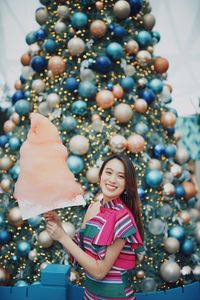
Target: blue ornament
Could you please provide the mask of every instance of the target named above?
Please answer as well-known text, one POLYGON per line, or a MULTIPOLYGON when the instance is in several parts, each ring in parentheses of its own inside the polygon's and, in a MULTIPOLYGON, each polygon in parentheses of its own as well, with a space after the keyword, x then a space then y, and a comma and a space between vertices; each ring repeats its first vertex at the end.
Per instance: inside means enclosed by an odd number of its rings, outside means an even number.
POLYGON ((98 72, 102 74, 106 74, 110 72, 112 64, 111 60, 106 56, 99 56, 98 58, 97 56, 95 68, 97 71, 98 72))
POLYGON ((107 46, 106 51, 107 55, 111 57, 111 59, 116 60, 118 60, 122 58, 123 54, 123 50, 122 46, 119 43, 113 42, 111 43, 107 46))
POLYGON ((96 95, 97 91, 97 89, 96 85, 91 81, 86 80, 84 81, 79 84, 78 91, 79 96, 90 99, 91 98, 92 98, 96 95))
POLYGON ((40 55, 36 56, 32 59, 31 64, 32 69, 37 72, 41 72, 45 70, 44 69, 47 67, 47 60, 42 56, 38 56, 40 55))
POLYGON ((135 82, 133 78, 129 76, 128 76, 121 80, 121 83, 120 83, 123 89, 127 92, 128 92, 132 91, 135 85, 135 82))
POLYGON ((36 281, 31 284, 32 285, 41 285, 41 282, 40 281, 36 281))
POLYGON ((18 257, 15 255, 14 254, 11 258, 12 262, 16 264, 18 261, 18 257))
POLYGON ((72 108, 73 112, 77 115, 83 116, 86 115, 87 111, 87 104, 86 102, 81 100, 79 100, 75 101, 72 105, 72 108))
POLYGON ((154 42, 157 43, 160 41, 160 33, 156 31, 153 31, 151 32, 152 36, 154 42))
POLYGON ((46 5, 50 4, 51 0, 40 0, 40 3, 44 5, 46 5))
POLYGON ((72 24, 75 28, 80 29, 86 26, 86 25, 88 21, 87 15, 86 14, 81 12, 78 12, 74 14, 71 19, 72 23, 72 24))
POLYGON ((48 39, 48 40, 44 42, 43 47, 46 52, 51 54, 54 53, 57 47, 57 45, 55 41, 51 39, 48 39))
POLYGON ((143 30, 139 32, 137 36, 137 40, 139 44, 143 47, 147 47, 148 46, 152 43, 152 39, 151 34, 147 31, 143 30))
POLYGON ((176 150, 177 150, 175 145, 174 144, 170 144, 166 146, 165 151, 165 155, 166 157, 171 158, 175 156, 176 154, 176 150))
POLYGON ((14 180, 18 180, 17 179, 20 173, 20 169, 19 165, 15 164, 17 165, 15 165, 9 170, 9 174, 11 175, 14 180))
POLYGON ((155 96, 154 92, 150 89, 148 88, 144 88, 146 89, 142 89, 139 93, 140 97, 145 100, 148 104, 150 104, 155 100, 155 96))
POLYGON ((18 138, 13 136, 13 138, 12 136, 9 140, 9 145, 11 150, 14 151, 18 151, 20 147, 21 144, 19 139, 18 138))
POLYGON ((23 257, 27 255, 30 251, 31 249, 30 244, 26 241, 19 241, 17 244, 17 251, 19 255, 23 257))
POLYGON ((145 179, 145 181, 148 186, 152 188, 156 188, 159 187, 162 182, 163 178, 163 177, 162 173, 158 170, 151 170, 146 174, 145 179))
POLYGON ((139 13, 141 9, 143 4, 143 0, 128 0, 129 3, 131 7, 131 15, 135 15, 134 16, 138 14, 139 13))
POLYGON ((27 220, 28 224, 34 228, 38 227, 41 223, 42 219, 42 216, 41 215, 37 215, 37 216, 30 218, 27 220))
POLYGON ((174 135, 175 131, 175 128, 173 127, 169 128, 166 129, 166 130, 169 135, 174 135))
POLYGON ((115 25, 113 29, 114 37, 118 39, 123 39, 127 32, 125 31, 127 30, 123 29, 125 28, 119 25, 116 25, 116 27, 115 25))
POLYGON ((4 146, 8 143, 8 139, 9 140, 7 135, 1 135, 0 138, 0 147, 2 148, 6 147, 4 146))
POLYGON ((169 237, 173 237, 177 239, 181 242, 185 239, 186 234, 184 228, 180 226, 172 226, 174 227, 170 227, 168 231, 168 235, 169 237))
POLYGON ((161 93, 159 99, 160 97, 161 102, 165 104, 170 104, 172 102, 172 98, 170 93, 164 86, 163 89, 161 93))
POLYGON ((137 192, 138 190, 138 195, 140 199, 140 200, 144 200, 145 198, 145 190, 143 188, 139 187, 138 186, 137 192))
POLYGON ((36 42, 37 41, 36 32, 33 31, 29 33, 26 35, 26 42, 29 46, 30 45, 36 42))
POLYGON ((29 102, 26 100, 20 100, 16 102, 15 105, 15 111, 21 116, 28 114, 31 110, 31 106, 30 102, 29 102))
POLYGON ((108 83, 107 86, 108 90, 112 91, 113 89, 113 84, 112 83, 108 83))
POLYGON ((21 287, 28 286, 28 283, 22 280, 18 280, 15 284, 16 287, 21 287))
POLYGON ((67 163, 69 167, 73 174, 77 174, 81 172, 84 166, 84 162, 82 158, 78 156, 74 155, 70 155, 68 159, 67 158, 67 163))
POLYGON ((181 252, 185 255, 187 256, 192 255, 195 249, 195 246, 193 241, 188 239, 184 240, 184 241, 181 246, 181 252))
POLYGON ((41 41, 46 38, 47 34, 46 35, 45 29, 44 31, 41 27, 36 33, 36 37, 38 41, 41 41))
POLYGON ((75 129, 77 125, 77 122, 75 118, 71 116, 67 116, 63 118, 61 124, 61 128, 65 130, 70 131, 75 129))
POLYGON ((26 83, 26 79, 21 75, 20 76, 20 80, 22 84, 25 84, 26 83))
POLYGON ((115 25, 111 23, 108 25, 108 28, 111 32, 112 30, 113 32, 115 25))
POLYGON ((0 231, 0 245, 6 244, 7 243, 11 240, 11 236, 8 230, 7 229, 3 229, 1 230, 0 231))
POLYGON ((14 105, 17 101, 25 98, 24 92, 20 90, 19 90, 15 92, 12 97, 12 102, 14 105))
POLYGON ((154 157, 159 158, 165 153, 165 149, 164 145, 160 144, 158 144, 154 146, 153 151, 154 157))
POLYGON ((163 81, 162 81, 159 79, 155 78, 153 79, 149 82, 149 86, 155 94, 158 94, 162 92, 163 88, 163 81))
POLYGON ((191 198, 187 201, 187 205, 190 207, 194 207, 195 203, 196 205, 197 199, 198 198, 193 197, 191 198))
POLYGON ((135 132, 139 134, 140 135, 145 136, 149 130, 149 127, 147 126, 148 125, 142 122, 140 122, 136 124, 135 127, 135 132))
POLYGON ((185 196, 185 190, 183 186, 179 185, 175 187, 175 194, 177 198, 181 198, 185 196))
POLYGON ((30 91, 26 91, 24 92, 25 98, 28 98, 30 95, 30 91))
POLYGON ((71 78, 67 78, 65 84, 64 88, 70 92, 72 92, 78 89, 78 85, 79 85, 77 80, 75 79, 77 78, 72 77, 71 78))
POLYGON ((0 214, 0 228, 1 230, 4 225, 4 218, 2 214, 0 214))

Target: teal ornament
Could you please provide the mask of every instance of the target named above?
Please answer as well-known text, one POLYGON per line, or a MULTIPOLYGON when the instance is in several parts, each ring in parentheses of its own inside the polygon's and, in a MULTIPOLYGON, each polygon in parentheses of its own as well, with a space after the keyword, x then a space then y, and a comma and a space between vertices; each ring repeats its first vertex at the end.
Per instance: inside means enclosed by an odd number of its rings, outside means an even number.
POLYGON ((7 243, 11 240, 11 236, 8 230, 6 229, 2 229, 0 232, 0 245, 3 245, 7 243))
POLYGON ((38 227, 40 225, 42 221, 42 216, 41 215, 37 215, 37 216, 30 218, 27 220, 28 224, 34 228, 38 227))
POLYGON ((27 34, 25 40, 26 38, 26 42, 29 46, 30 45, 36 42, 37 40, 36 32, 33 31, 27 34))
POLYGON ((186 256, 192 255, 195 249, 195 246, 193 241, 188 239, 184 240, 184 241, 181 246, 181 252, 186 256))
POLYGON ((85 13, 79 12, 77 12, 72 16, 71 20, 73 28, 74 27, 78 29, 80 29, 86 26, 86 25, 88 21, 87 15, 85 13))
POLYGON ((15 107, 15 111, 21 116, 26 115, 31 111, 31 104, 26 100, 22 99, 22 100, 17 101, 14 106, 15 107))
POLYGON ((40 281, 36 281, 31 284, 32 285, 41 285, 41 282, 40 281))
POLYGON ((168 235, 169 237, 173 237, 177 239, 181 242, 183 242, 185 240, 186 234, 184 228, 180 226, 172 226, 174 227, 170 227, 168 231, 168 235))
POLYGON ((146 174, 145 179, 145 181, 148 186, 152 188, 158 188, 162 182, 163 178, 163 177, 162 173, 158 170, 151 170, 146 174))
POLYGON ((4 221, 5 221, 3 216, 4 215, 0 214, 0 229, 2 229, 4 225, 4 221))
POLYGON ((161 93, 160 93, 159 97, 162 103, 165 104, 169 104, 173 101, 172 100, 171 94, 168 89, 164 86, 161 93))
POLYGON ((13 136, 13 138, 12 136, 9 140, 9 145, 11 150, 14 151, 18 151, 20 147, 21 144, 19 139, 18 138, 13 136))
POLYGON ((106 49, 106 52, 109 57, 114 60, 118 60, 122 58, 123 56, 123 50, 122 46, 119 43, 113 42, 109 44, 106 49))
POLYGON ((28 286, 28 283, 22 280, 18 280, 15 284, 16 287, 21 287, 28 286))
POLYGON ((14 254, 11 258, 12 261, 15 265, 18 261, 18 257, 15 255, 14 254))
POLYGON ((50 39, 46 40, 43 44, 43 48, 46 52, 51 54, 54 53, 57 47, 57 46, 56 42, 52 39, 50 39))
POLYGON ((20 173, 20 169, 19 164, 18 166, 17 164, 13 166, 9 171, 9 173, 14 180, 18 180, 17 179, 20 173))
POLYGON ((181 185, 177 185, 175 188, 175 194, 177 198, 181 198, 185 196, 185 190, 183 186, 181 185))
POLYGON ((132 91, 135 85, 135 82, 133 78, 129 76, 128 76, 121 80, 121 83, 120 83, 123 89, 127 92, 128 92, 132 91))
POLYGON ((150 87, 152 91, 156 94, 158 94, 162 92, 163 88, 163 81, 159 79, 155 78, 151 80, 148 85, 149 85, 149 89, 150 87))
POLYGON ((18 255, 22 256, 20 257, 25 257, 30 251, 31 249, 30 244, 26 241, 19 241, 17 244, 17 249, 18 255))
POLYGON ((63 118, 61 124, 61 129, 69 131, 71 131, 75 129, 77 125, 77 122, 75 118, 71 116, 67 116, 63 118))
POLYGON ((84 81, 79 84, 78 91, 79 96, 90 99, 91 98, 95 96, 97 92, 97 88, 93 82, 91 81, 86 81, 88 80, 84 81))
POLYGON ((135 127, 135 132, 140 135, 145 136, 149 130, 149 127, 147 126, 148 125, 142 122, 140 122, 136 124, 135 127))
POLYGON ((5 148, 6 144, 8 143, 9 139, 7 135, 1 135, 0 138, 0 146, 1 148, 5 148))
POLYGON ((152 42, 152 38, 151 34, 147 31, 145 31, 143 30, 139 32, 137 36, 137 40, 140 45, 140 46, 145 47, 149 46, 152 42))
POLYGON ((87 111, 87 103, 81 100, 79 100, 75 101, 72 105, 72 108, 73 112, 77 115, 82 116, 86 115, 87 111))
POLYGON ((164 152, 166 157, 171 158, 175 156, 176 155, 176 151, 177 149, 175 145, 174 144, 170 144, 166 146, 164 152))
POLYGON ((77 174, 81 172, 84 166, 84 162, 82 158, 78 156, 74 155, 70 155, 68 159, 67 158, 67 163, 69 167, 73 174, 77 174))

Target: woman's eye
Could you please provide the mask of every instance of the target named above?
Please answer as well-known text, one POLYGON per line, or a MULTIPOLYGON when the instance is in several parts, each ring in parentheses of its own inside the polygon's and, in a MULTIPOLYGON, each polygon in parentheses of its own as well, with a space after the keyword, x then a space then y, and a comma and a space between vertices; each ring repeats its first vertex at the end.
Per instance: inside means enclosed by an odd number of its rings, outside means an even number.
POLYGON ((122 179, 126 178, 122 175, 120 175, 118 176, 122 179))
POLYGON ((111 174, 111 172, 110 171, 106 171, 106 174, 111 174))

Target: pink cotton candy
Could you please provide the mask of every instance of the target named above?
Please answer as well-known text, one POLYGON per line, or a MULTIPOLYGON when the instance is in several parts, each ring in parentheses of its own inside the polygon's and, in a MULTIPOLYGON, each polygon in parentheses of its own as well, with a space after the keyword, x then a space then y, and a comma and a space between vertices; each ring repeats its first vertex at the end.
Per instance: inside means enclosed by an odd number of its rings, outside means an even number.
POLYGON ((62 143, 57 128, 49 120, 49 119, 38 113, 32 113, 30 117, 31 121, 31 127, 28 133, 26 141, 22 145, 20 149, 20 174, 15 185, 14 196, 17 200, 24 220, 42 213, 58 208, 85 204, 82 194, 83 192, 80 186, 75 180, 74 176, 69 169, 66 162, 67 156, 68 155, 66 147, 62 143))

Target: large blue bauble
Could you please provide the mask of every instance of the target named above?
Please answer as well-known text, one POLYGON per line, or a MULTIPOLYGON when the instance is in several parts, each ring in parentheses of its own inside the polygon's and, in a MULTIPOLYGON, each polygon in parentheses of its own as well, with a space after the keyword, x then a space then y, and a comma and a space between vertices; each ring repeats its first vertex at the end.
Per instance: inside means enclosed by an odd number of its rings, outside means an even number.
POLYGON ((51 54, 52 53, 54 53, 57 47, 57 45, 55 41, 51 39, 49 39, 43 43, 43 47, 45 51, 51 54))
POLYGON ((72 77, 71 78, 67 78, 65 84, 64 88, 70 92, 72 92, 78 89, 78 85, 79 85, 77 80, 75 79, 77 78, 72 77))
POLYGON ((75 28, 80 29, 84 27, 85 26, 86 26, 88 19, 86 14, 81 12, 76 12, 72 17, 71 19, 72 23, 72 24, 75 28))
POLYGON ((175 194, 177 198, 181 198, 185 196, 185 190, 183 186, 179 185, 175 187, 175 194))
POLYGON ((0 245, 6 244, 7 243, 11 240, 11 236, 8 230, 4 229, 3 229, 1 230, 0 231, 0 245))
POLYGON ((141 9, 143 4, 143 0, 128 0, 129 3, 131 7, 131 15, 135 15, 134 16, 138 14, 141 9))
POLYGON ((73 112, 77 115, 84 116, 87 112, 87 104, 86 102, 81 100, 79 100, 75 101, 72 105, 72 108, 73 112))
POLYGON ((37 72, 42 72, 47 66, 47 60, 42 56, 38 56, 40 55, 36 56, 32 59, 31 64, 32 69, 37 72))
POLYGON ((125 77, 125 78, 121 80, 121 85, 123 89, 127 92, 128 92, 132 91, 135 85, 135 82, 133 78, 129 76, 125 77))
POLYGON ((123 50, 122 46, 119 43, 113 42, 109 44, 106 49, 106 52, 109 57, 111 57, 111 59, 116 60, 121 59, 123 55, 123 50))
POLYGON ((95 68, 98 72, 102 74, 106 74, 110 72, 112 64, 111 60, 106 56, 99 56, 98 58, 97 56, 95 68))
POLYGON ((75 118, 71 116, 67 116, 63 118, 61 124, 61 128, 65 130, 70 131, 75 129, 77 125, 77 122, 75 118))
POLYGON ((70 155, 68 159, 67 158, 67 163, 69 167, 73 174, 77 174, 81 172, 84 166, 84 162, 82 158, 78 156, 74 155, 70 155))
POLYGON ((188 256, 192 254, 193 254, 194 250, 195 250, 195 246, 193 241, 188 239, 186 239, 181 246, 181 251, 184 255, 188 256))
POLYGON ((26 241, 19 241, 17 244, 17 251, 19 255, 23 257, 25 256, 30 252, 31 248, 30 244, 26 241))
POLYGON ((148 186, 152 188, 156 188, 159 187, 162 182, 163 178, 163 177, 162 173, 158 170, 151 170, 146 174, 145 179, 145 181, 148 186))
POLYGON ((166 146, 165 151, 165 156, 169 158, 171 158, 175 156, 176 152, 176 150, 177 150, 175 145, 174 144, 170 144, 166 146))
POLYGON ((139 187, 138 186, 137 192, 138 190, 138 195, 140 199, 140 200, 144 200, 145 196, 145 192, 143 188, 139 187))
POLYGON ((31 104, 26 100, 22 100, 24 99, 17 101, 15 104, 15 111, 21 116, 28 114, 31 110, 31 104))
POLYGON ((147 126, 148 125, 142 122, 140 122, 136 124, 135 127, 135 132, 139 134, 140 135, 145 136, 149 130, 149 127, 147 126))
POLYGON ((116 27, 115 25, 113 29, 114 37, 118 39, 123 39, 124 37, 127 33, 125 29, 123 29, 125 28, 119 25, 116 25, 116 27))
POLYGON ((19 139, 18 138, 13 136, 13 138, 12 136, 9 140, 9 144, 10 148, 12 151, 16 151, 19 150, 21 144, 19 139))
POLYGON ((24 92, 20 90, 19 90, 15 92, 12 97, 12 103, 15 104, 18 100, 26 98, 25 97, 24 92))
POLYGON ((186 234, 184 228, 180 226, 172 226, 174 227, 170 227, 168 231, 168 235, 169 237, 173 237, 177 239, 181 242, 185 239, 186 234))
POLYGON ((150 104, 155 100, 155 96, 154 92, 150 89, 148 88, 144 88, 146 89, 142 89, 139 93, 140 97, 144 99, 148 104, 150 104))
POLYGON ((158 144, 154 146, 153 151, 154 157, 159 158, 165 153, 165 149, 164 145, 160 144, 158 144))
POLYGON ((20 173, 20 169, 19 165, 15 164, 9 171, 9 173, 15 181, 16 180, 17 180, 18 177, 20 173))
POLYGON ((139 32, 137 36, 137 40, 139 44, 143 47, 147 47, 148 46, 152 43, 152 39, 151 34, 147 31, 143 30, 139 32))
POLYGON ((15 284, 16 287, 21 287, 28 286, 28 283, 23 280, 18 280, 15 284))
POLYGON ((41 223, 42 219, 42 216, 41 215, 37 215, 37 216, 30 218, 27 220, 28 224, 32 226, 34 228, 38 227, 41 223))
POLYGON ((41 27, 37 32, 36 30, 36 37, 38 41, 41 41, 46 38, 47 34, 46 35, 45 29, 44 31, 41 27))
POLYGON ((159 79, 155 78, 153 79, 149 82, 149 86, 155 94, 158 94, 162 92, 163 88, 163 82, 159 79))
POLYGON ((31 32, 26 35, 26 42, 29 46, 30 45, 36 42, 37 41, 36 32, 34 31, 31 32))
POLYGON ((79 84, 78 91, 79 96, 90 99, 91 98, 95 96, 97 92, 97 88, 95 84, 91 81, 86 80, 84 81, 79 84))
POLYGON ((1 135, 0 138, 0 147, 4 148, 6 144, 7 144, 9 140, 7 135, 1 135))

